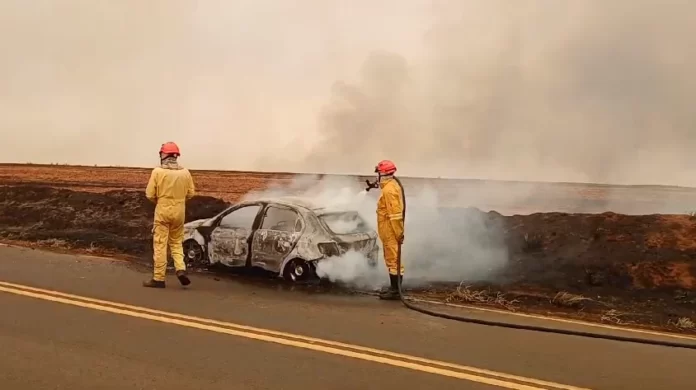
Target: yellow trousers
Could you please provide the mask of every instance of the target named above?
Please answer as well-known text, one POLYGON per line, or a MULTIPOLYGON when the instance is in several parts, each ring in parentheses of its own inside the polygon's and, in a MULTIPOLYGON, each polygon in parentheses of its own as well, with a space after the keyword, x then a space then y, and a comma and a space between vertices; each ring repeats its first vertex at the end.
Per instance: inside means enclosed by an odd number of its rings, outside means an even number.
MULTIPOLYGON (((398 182, 391 177, 381 179, 380 184, 382 191, 377 203, 377 228, 379 237, 382 242, 385 261, 387 267, 390 275, 397 276, 398 245, 399 237, 403 237, 404 229, 404 220, 403 216, 404 204, 402 199, 403 195, 403 190, 398 182)), ((400 275, 404 274, 403 263, 400 268, 400 275)))
MULTIPOLYGON (((379 218, 378 221, 378 234, 383 246, 383 251, 385 263, 390 275, 397 275, 398 242, 396 235, 389 220, 385 218, 383 219, 379 218)), ((400 274, 404 275, 403 261, 400 268, 400 274)))
POLYGON ((172 223, 159 220, 156 219, 153 226, 153 236, 154 280, 159 281, 165 281, 167 262, 167 246, 169 248, 174 264, 176 270, 186 270, 186 266, 184 260, 183 248, 182 244, 184 232, 184 221, 172 223))

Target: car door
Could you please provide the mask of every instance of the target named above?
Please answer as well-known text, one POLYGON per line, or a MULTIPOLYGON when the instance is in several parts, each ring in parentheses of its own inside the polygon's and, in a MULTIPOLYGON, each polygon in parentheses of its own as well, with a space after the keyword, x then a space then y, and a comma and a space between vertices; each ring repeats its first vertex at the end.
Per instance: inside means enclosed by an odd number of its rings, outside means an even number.
POLYGON ((249 254, 250 239, 253 232, 255 222, 259 213, 262 208, 260 204, 244 205, 224 215, 218 220, 217 225, 211 234, 208 250, 209 255, 212 263, 220 262, 224 265, 232 267, 239 266, 246 266, 249 254))
POLYGON ((254 234, 252 245, 252 265, 261 267, 274 272, 279 272, 282 262, 293 249, 301 235, 304 229, 304 221, 300 214, 292 208, 281 205, 268 205, 263 214, 259 228, 254 234))

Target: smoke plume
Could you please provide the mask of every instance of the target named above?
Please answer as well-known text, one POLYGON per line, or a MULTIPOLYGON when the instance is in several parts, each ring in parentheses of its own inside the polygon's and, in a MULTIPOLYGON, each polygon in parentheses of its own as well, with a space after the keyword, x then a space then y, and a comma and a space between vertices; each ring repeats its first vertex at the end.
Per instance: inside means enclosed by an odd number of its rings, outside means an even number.
POLYGON ((289 3, 269 0, 239 1, 152 0, 92 1, 6 0, 0 3, 2 61, 0 67, 0 143, 10 146, 1 157, 3 161, 133 165, 150 166, 156 163, 156 150, 163 141, 174 140, 182 145, 182 164, 192 168, 351 173, 362 172, 383 157, 396 160, 403 175, 554 181, 576 181, 691 185, 696 161, 696 113, 690 104, 696 99, 696 46, 695 2, 687 0, 470 0, 302 0, 289 3))
MULTIPOLYGON (((507 264, 508 257, 507 248, 503 239, 503 227, 476 209, 448 208, 441 203, 437 193, 431 187, 411 188, 405 183, 407 209, 403 250, 403 261, 407 275, 403 278, 406 287, 420 286, 432 283, 491 280, 496 272, 507 264)), ((275 197, 298 196, 328 209, 355 210, 371 229, 376 230, 376 205, 380 190, 373 190, 366 193, 362 184, 357 181, 339 177, 328 177, 320 180, 308 174, 285 186, 276 186, 263 191, 248 194, 244 200, 249 200, 261 197, 275 197)), ((330 258, 319 263, 316 270, 319 275, 332 281, 345 283, 360 288, 376 288, 388 283, 388 275, 381 252, 377 268, 368 267, 366 258, 355 252, 349 252, 340 257, 330 258)))
POLYGON ((696 4, 686 1, 536 1, 436 2, 434 23, 424 36, 425 55, 411 58, 395 51, 376 51, 367 56, 356 83, 335 83, 331 100, 322 113, 320 127, 324 139, 311 154, 315 161, 330 161, 338 170, 349 170, 353 160, 330 158, 349 154, 371 162, 387 156, 400 162, 403 171, 430 176, 472 176, 521 180, 581 181, 623 183, 652 182, 692 183, 688 178, 696 163, 690 152, 696 145, 696 115, 686 102, 696 97, 696 84, 690 74, 696 62, 696 48, 691 42, 696 29, 693 16, 696 4))

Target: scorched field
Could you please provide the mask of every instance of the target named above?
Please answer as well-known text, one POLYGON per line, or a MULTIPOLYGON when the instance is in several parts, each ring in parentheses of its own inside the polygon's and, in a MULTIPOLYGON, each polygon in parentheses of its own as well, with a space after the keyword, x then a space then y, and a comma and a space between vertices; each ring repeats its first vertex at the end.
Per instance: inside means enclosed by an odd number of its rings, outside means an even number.
MULTIPOLYGON (((439 195, 440 206, 451 208, 470 208, 488 223, 501 225, 510 259, 495 282, 460 284, 434 284, 416 289, 410 293, 438 300, 586 319, 596 321, 694 333, 696 317, 696 218, 688 214, 695 209, 696 190, 691 188, 648 186, 615 186, 591 184, 541 183, 405 178, 403 183, 409 192, 428 187, 439 195)), ((151 221, 154 208, 144 197, 144 189, 150 173, 150 169, 6 164, 0 166, 0 236, 5 242, 48 248, 126 256, 135 260, 148 262, 151 251, 151 221)), ((250 192, 274 186, 297 186, 298 175, 287 173, 192 171, 199 195, 187 205, 187 220, 210 217, 250 192)), ((299 183, 306 188, 322 178, 303 175, 299 183)), ((365 177, 353 177, 346 180, 363 181, 365 177)))

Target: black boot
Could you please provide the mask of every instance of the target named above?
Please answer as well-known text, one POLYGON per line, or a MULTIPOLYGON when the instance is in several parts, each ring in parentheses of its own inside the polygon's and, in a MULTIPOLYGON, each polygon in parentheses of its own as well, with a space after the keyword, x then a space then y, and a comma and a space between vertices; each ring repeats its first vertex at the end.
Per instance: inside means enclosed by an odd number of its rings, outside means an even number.
POLYGON ((393 286, 392 274, 387 274, 389 275, 390 283, 388 286, 385 286, 380 289, 379 292, 380 295, 386 294, 388 291, 392 290, 393 286))
POLYGON ((389 289, 379 294, 379 298, 385 300, 399 300, 400 298, 398 288, 398 279, 396 275, 390 275, 390 285, 389 289))
POLYGON ((157 281, 153 279, 151 279, 151 280, 143 282, 143 287, 158 288, 165 288, 165 282, 163 281, 157 281))
POLYGON ((182 286, 186 286, 190 284, 191 282, 189 278, 188 278, 185 270, 178 270, 180 271, 176 271, 176 275, 182 286))

